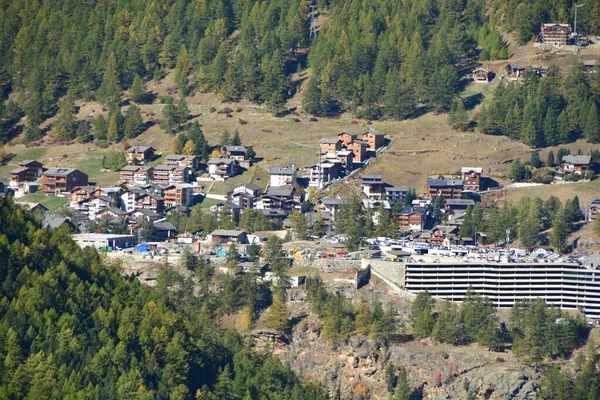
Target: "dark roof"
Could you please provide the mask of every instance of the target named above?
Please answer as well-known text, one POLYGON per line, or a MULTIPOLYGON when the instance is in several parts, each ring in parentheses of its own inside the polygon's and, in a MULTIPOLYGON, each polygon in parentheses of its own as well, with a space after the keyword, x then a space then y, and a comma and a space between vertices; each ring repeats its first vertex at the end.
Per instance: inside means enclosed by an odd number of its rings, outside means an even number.
POLYGON ((111 206, 109 207, 108 207, 104 210, 99 213, 101 213, 105 211, 109 211, 118 216, 124 215, 128 214, 123 210, 122 209, 115 207, 111 206))
POLYGON ((294 187, 290 186, 286 186, 276 187, 270 186, 267 191, 266 194, 268 195, 280 197, 290 197, 293 195, 294 191, 294 187))
POLYGON ((382 182, 382 178, 383 179, 381 175, 360 175, 360 179, 364 182, 365 181, 371 181, 382 182))
POLYGON ((462 187, 463 185, 463 181, 459 179, 428 179, 428 185, 431 186, 455 186, 462 187))
POLYGON ((262 190, 262 188, 255 184, 251 183, 244 183, 246 184, 241 184, 234 187, 233 189, 239 188, 240 187, 244 187, 252 191, 262 190))
POLYGON ((296 166, 289 166, 281 167, 278 166, 274 167, 270 167, 268 172, 272 175, 291 175, 295 174, 296 170, 296 166))
POLYGON ((410 188, 406 187, 385 187, 385 191, 388 192, 409 192, 410 190, 410 188))
POLYGON ((234 146, 231 145, 227 146, 222 147, 228 152, 246 152, 246 147, 244 146, 234 146))
POLYGON ((345 134, 349 135, 353 137, 357 137, 358 135, 358 134, 351 132, 344 131, 340 133, 336 136, 340 136, 345 134))
POLYGON ((261 209, 260 212, 264 214, 266 217, 273 218, 282 218, 287 216, 288 214, 285 210, 279 209, 261 209))
POLYGON ((44 228, 48 228, 52 229, 59 228, 65 224, 70 224, 68 225, 74 226, 69 218, 63 217, 50 216, 44 220, 44 228))
POLYGON ((22 161, 17 165, 22 166, 28 166, 29 164, 36 163, 42 164, 41 162, 34 160, 26 160, 22 161))
POLYGON ((564 155, 562 161, 566 163, 577 165, 589 165, 591 160, 591 156, 579 155, 566 155, 565 157, 564 155))
POLYGON ((171 155, 167 155, 166 158, 168 160, 173 160, 178 161, 183 159, 184 158, 190 158, 190 159, 198 157, 195 155, 177 155, 173 154, 171 155))
POLYGON ((415 212, 425 215, 426 213, 426 209, 423 207, 409 207, 402 210, 401 213, 405 215, 408 214, 415 212))
POLYGON ((445 203, 451 206, 456 206, 460 205, 473 206, 475 205, 475 202, 471 199, 447 199, 445 203))
POLYGON ((119 171, 136 171, 139 169, 143 169, 141 170, 147 171, 154 168, 155 167, 149 166, 132 165, 128 165, 124 167, 119 171))
POLYGON ((57 168, 52 168, 47 170, 44 174, 45 175, 51 175, 66 176, 78 170, 71 168, 61 168, 55 167, 57 168))
POLYGON ((130 152, 145 152, 151 149, 152 150, 154 150, 154 148, 150 146, 143 146, 133 145, 135 146, 131 146, 125 151, 130 152))
POLYGON ((153 223, 155 227, 157 230, 172 231, 176 231, 176 227, 171 223, 165 220, 161 221, 156 221, 153 223))
POLYGON ((210 234, 214 236, 235 237, 239 237, 242 235, 247 233, 243 231, 228 230, 225 230, 217 229, 210 234))

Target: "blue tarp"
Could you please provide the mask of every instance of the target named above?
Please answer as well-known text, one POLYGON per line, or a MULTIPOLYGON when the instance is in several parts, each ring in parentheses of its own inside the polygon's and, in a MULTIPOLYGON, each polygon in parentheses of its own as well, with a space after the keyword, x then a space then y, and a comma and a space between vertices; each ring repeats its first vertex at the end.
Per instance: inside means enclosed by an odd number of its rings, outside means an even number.
POLYGON ((145 252, 149 251, 151 249, 151 245, 149 244, 139 244, 134 247, 139 251, 144 252, 145 252))

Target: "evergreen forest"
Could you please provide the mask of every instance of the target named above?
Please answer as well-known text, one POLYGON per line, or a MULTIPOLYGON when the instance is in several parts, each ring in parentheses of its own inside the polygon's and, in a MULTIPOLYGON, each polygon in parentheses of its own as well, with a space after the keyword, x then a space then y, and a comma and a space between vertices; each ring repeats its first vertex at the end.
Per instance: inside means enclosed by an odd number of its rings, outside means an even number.
MULTIPOLYGON (((96 251, 89 248, 83 250, 71 240, 69 230, 48 230, 41 227, 41 215, 26 211, 8 199, 0 197, 0 352, 0 399, 48 399, 52 398, 109 399, 298 399, 326 399, 320 388, 313 383, 301 381, 275 357, 265 352, 258 353, 235 331, 220 327, 218 316, 224 308, 233 307, 228 291, 213 293, 198 285, 206 275, 202 260, 188 260, 185 265, 195 270, 191 278, 184 278, 168 268, 160 275, 156 288, 152 289, 140 284, 136 277, 122 278, 118 264, 107 265, 96 251)), ((225 284, 241 293, 242 282, 234 279, 225 284)), ((265 291, 254 287, 250 292, 255 298, 265 291)))

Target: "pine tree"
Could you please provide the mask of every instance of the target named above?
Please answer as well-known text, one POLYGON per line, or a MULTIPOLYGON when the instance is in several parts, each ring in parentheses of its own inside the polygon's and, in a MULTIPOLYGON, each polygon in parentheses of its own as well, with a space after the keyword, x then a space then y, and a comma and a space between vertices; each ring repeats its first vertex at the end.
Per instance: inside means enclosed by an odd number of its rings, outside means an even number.
POLYGON ((555 218, 552 228, 552 232, 551 236, 550 241, 551 246, 555 249, 557 253, 564 253, 567 247, 567 238, 570 232, 570 228, 566 216, 565 218, 564 211, 558 214, 555 218))
POLYGON ((72 139, 75 135, 75 128, 76 128, 74 116, 75 110, 71 94, 68 94, 59 104, 59 110, 53 126, 56 139, 63 141, 72 139))
POLYGON ((286 305, 285 298, 285 294, 282 289, 278 289, 274 294, 273 299, 273 303, 270 308, 269 314, 267 318, 267 322, 269 327, 274 330, 280 334, 286 334, 289 328, 289 312, 286 305))
POLYGON ((80 143, 86 143, 92 140, 92 138, 89 125, 87 121, 80 121, 77 126, 76 137, 77 142, 80 143))
POLYGON ((454 112, 454 121, 453 128, 462 131, 466 131, 468 127, 469 123, 469 118, 462 99, 459 98, 455 100, 456 106, 454 112))
POLYGON ((554 153, 551 149, 547 155, 546 166, 550 167, 554 167, 555 165, 555 160, 554 153))
POLYGON ((146 99, 147 95, 144 84, 140 76, 136 74, 134 78, 131 86, 129 90, 130 99, 137 103, 143 102, 146 99))
POLYGON ((105 117, 101 114, 97 116, 93 123, 93 130, 94 138, 97 140, 106 140, 108 131, 108 123, 105 117))
POLYGON ((372 323, 371 317, 371 313, 370 308, 368 302, 365 298, 361 298, 358 307, 356 311, 355 322, 355 331, 363 335, 368 333, 370 329, 371 321, 372 323))
POLYGON ((412 395, 411 387, 408 379, 408 375, 407 370, 403 367, 398 368, 398 374, 396 388, 393 400, 410 400, 412 395))
POLYGON ((115 143, 119 141, 120 141, 119 124, 119 117, 118 112, 115 112, 110 119, 108 126, 106 139, 111 142, 115 143))
POLYGON ((575 196, 572 200, 572 210, 573 214, 571 218, 573 222, 578 222, 582 219, 582 215, 581 208, 578 196, 575 196))
POLYGON ((555 109, 553 107, 549 107, 547 111, 546 116, 544 123, 544 129, 545 141, 547 145, 552 146, 559 144, 561 141, 557 126, 557 118, 555 109))
POLYGON ((583 132, 584 137, 589 141, 594 143, 600 141, 600 124, 597 105, 592 100, 583 132))
POLYGON ((539 151, 535 151, 531 153, 531 157, 530 161, 531 165, 535 168, 539 168, 543 165, 542 164, 539 154, 539 151))
POLYGON ((529 121, 529 122, 522 131, 520 138, 522 142, 532 147, 538 147, 538 132, 533 121, 529 121))
POLYGON ((143 121, 140 109, 136 105, 131 105, 127 110, 125 114, 124 127, 124 136, 129 139, 135 138, 142 132, 143 128, 143 121))
POLYGON ((102 84, 98 90, 98 99, 105 105, 118 102, 120 97, 120 88, 118 68, 117 61, 114 52, 111 52, 106 62, 104 69, 102 84))
POLYGON ((321 111, 321 90, 319 86, 318 82, 314 74, 309 80, 305 89, 303 98, 302 105, 305 111, 310 114, 316 115, 320 115, 321 111))
POLYGON ((176 112, 177 116, 176 118, 177 124, 181 126, 185 124, 189 118, 189 108, 184 96, 181 96, 178 102, 176 112))
POLYGON ((241 144, 241 139, 238 131, 237 128, 234 132, 234 134, 231 140, 231 145, 236 146, 240 146, 241 144))
POLYGON ((221 135, 219 141, 219 148, 230 145, 231 143, 231 141, 229 133, 226 129, 221 135))
MULTIPOLYGON (((569 143, 571 136, 571 128, 568 116, 566 110, 563 110, 559 115, 557 122, 557 130, 559 141, 558 143, 569 143)), ((557 161, 561 161, 560 157, 557 161)))

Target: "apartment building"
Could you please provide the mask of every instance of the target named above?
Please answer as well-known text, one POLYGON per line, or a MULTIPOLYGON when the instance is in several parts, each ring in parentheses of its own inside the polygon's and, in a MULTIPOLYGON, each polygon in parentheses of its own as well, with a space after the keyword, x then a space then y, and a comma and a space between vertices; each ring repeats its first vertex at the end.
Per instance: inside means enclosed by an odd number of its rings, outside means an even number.
POLYGON ((76 169, 68 168, 51 168, 42 174, 42 191, 46 193, 69 192, 78 186, 84 186, 88 184, 88 176, 84 173, 76 169))
POLYGON ((18 168, 10 172, 10 179, 9 186, 15 187, 24 182, 34 182, 42 176, 43 172, 43 164, 35 160, 26 160, 18 163, 18 168))
POLYGON ((187 166, 171 165, 160 165, 154 168, 154 176, 153 181, 157 184, 167 185, 176 184, 187 183, 189 175, 189 169, 187 166))
POLYGON ((416 293, 427 290, 432 296, 453 301, 462 301, 470 285, 477 294, 489 297, 495 306, 501 308, 511 308, 516 300, 541 298, 548 303, 563 309, 580 309, 587 317, 600 319, 600 269, 568 263, 478 263, 471 262, 458 264, 446 263, 406 263, 404 275, 404 289, 416 293))
POLYGON ((153 180, 154 176, 154 168, 150 166, 129 165, 124 167, 120 171, 120 180, 128 182, 134 185, 146 185, 150 184, 153 180))
POLYGON ((189 184, 174 184, 176 185, 171 185, 165 188, 163 192, 164 202, 164 206, 170 206, 181 205, 188 206, 192 205, 193 199, 193 186, 189 184))

